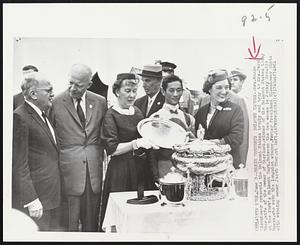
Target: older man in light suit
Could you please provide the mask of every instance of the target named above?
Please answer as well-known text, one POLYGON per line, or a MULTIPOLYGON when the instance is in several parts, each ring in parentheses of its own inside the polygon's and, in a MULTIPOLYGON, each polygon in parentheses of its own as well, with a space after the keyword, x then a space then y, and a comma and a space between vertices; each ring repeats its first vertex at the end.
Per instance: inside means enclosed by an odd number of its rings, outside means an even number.
POLYGON ((54 130, 46 116, 45 112, 52 104, 53 95, 51 83, 44 76, 37 72, 35 72, 26 77, 22 84, 22 91, 25 97, 25 102, 14 111, 13 118, 13 154, 12 177, 12 207, 21 210, 30 216, 37 224, 42 231, 58 230, 58 214, 61 197, 61 187, 59 167, 59 150, 54 130))
POLYGON ((103 146, 100 137, 100 128, 102 121, 107 109, 106 98, 86 90, 92 85, 91 79, 92 73, 90 68, 83 64, 74 64, 71 68, 69 75, 69 88, 54 99, 52 108, 50 112, 50 117, 56 130, 61 147, 60 156, 60 167, 62 172, 64 184, 64 191, 67 201, 67 207, 65 211, 67 215, 67 226, 69 231, 78 231, 79 219, 82 225, 82 231, 97 231, 99 209, 100 207, 100 197, 102 182, 103 146))

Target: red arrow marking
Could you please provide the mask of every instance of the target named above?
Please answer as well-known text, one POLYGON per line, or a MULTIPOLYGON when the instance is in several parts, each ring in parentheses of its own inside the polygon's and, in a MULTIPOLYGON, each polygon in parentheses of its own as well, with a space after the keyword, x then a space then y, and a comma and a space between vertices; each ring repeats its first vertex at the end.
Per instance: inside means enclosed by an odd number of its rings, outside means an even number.
POLYGON ((262 57, 258 58, 258 57, 260 53, 261 44, 260 43, 257 52, 256 49, 256 45, 255 40, 253 35, 252 39, 253 49, 253 53, 249 47, 248 49, 248 53, 249 51, 250 56, 249 58, 245 58, 245 59, 249 59, 253 60, 258 59, 262 59, 262 57))

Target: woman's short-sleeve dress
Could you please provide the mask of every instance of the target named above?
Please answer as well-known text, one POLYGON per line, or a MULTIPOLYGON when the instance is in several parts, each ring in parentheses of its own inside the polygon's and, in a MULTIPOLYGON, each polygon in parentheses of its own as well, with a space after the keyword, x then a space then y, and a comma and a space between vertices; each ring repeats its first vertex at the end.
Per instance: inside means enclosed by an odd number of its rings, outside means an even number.
MULTIPOLYGON (((125 115, 118 112, 112 108, 109 108, 104 118, 101 131, 101 137, 108 155, 111 155, 116 149, 119 143, 129 142, 139 137, 137 129, 137 125, 144 117, 142 113, 138 108, 134 106, 135 113, 132 115, 125 115)), ((132 151, 116 156, 112 156, 109 161, 104 183, 101 214, 102 225, 103 220, 110 191, 111 192, 132 191, 137 190, 137 180, 135 160, 132 151)))

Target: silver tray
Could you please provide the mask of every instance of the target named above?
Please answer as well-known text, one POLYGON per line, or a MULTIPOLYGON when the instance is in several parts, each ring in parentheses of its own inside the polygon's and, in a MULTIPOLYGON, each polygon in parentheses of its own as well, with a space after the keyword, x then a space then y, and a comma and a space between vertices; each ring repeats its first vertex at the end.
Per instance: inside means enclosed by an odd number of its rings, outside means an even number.
POLYGON ((166 148, 172 149, 174 145, 178 144, 182 144, 186 143, 188 139, 186 131, 179 125, 169 120, 165 120, 158 118, 147 118, 140 121, 137 126, 137 130, 142 137, 147 139, 153 143, 161 147, 166 148))

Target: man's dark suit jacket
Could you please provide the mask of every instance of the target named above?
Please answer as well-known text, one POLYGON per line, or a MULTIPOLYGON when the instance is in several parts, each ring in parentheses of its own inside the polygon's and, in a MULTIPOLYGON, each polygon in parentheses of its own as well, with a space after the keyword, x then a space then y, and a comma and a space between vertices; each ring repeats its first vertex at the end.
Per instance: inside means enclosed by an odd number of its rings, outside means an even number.
POLYGON ((24 97, 22 93, 22 92, 19 93, 13 96, 13 110, 14 110, 19 106, 24 103, 25 99, 24 101, 24 97))
POLYGON ((141 110, 145 118, 150 116, 154 113, 161 109, 164 103, 165 99, 162 93, 160 92, 159 92, 156 97, 153 103, 152 104, 151 108, 148 114, 146 116, 148 101, 148 96, 146 95, 142 97, 137 99, 134 104, 136 106, 141 110))
POLYGON ((207 104, 200 108, 199 109, 195 116, 195 129, 197 133, 200 123, 205 130, 204 139, 219 139, 223 138, 227 144, 231 146, 231 153, 233 157, 233 164, 236 169, 241 162, 240 153, 240 144, 242 143, 243 139, 244 119, 242 110, 239 105, 236 104, 229 101, 227 101, 219 105, 223 107, 222 111, 216 110, 216 111, 210 122, 210 125, 207 127, 206 123, 208 111, 209 111, 210 103, 207 104))
POLYGON ((50 210, 58 207, 60 203, 61 193, 61 189, 60 176, 58 164, 59 160, 59 150, 55 142, 49 129, 41 118, 37 113, 27 102, 17 108, 13 114, 13 154, 12 177, 12 207, 22 210, 24 205, 34 201, 37 197, 41 202, 44 210, 50 210))
MULTIPOLYGON (((134 104, 136 106, 141 110, 145 118, 149 117, 154 113, 161 109, 164 103, 165 99, 161 91, 159 91, 147 115, 146 116, 148 101, 148 96, 146 95, 136 100, 134 104)), ((156 189, 155 184, 154 186, 155 177, 152 175, 154 174, 152 170, 151 162, 153 162, 153 150, 148 150, 146 151, 147 157, 147 163, 145 167, 147 169, 146 172, 149 172, 150 175, 145 178, 149 178, 147 185, 146 183, 147 189, 156 189)))

